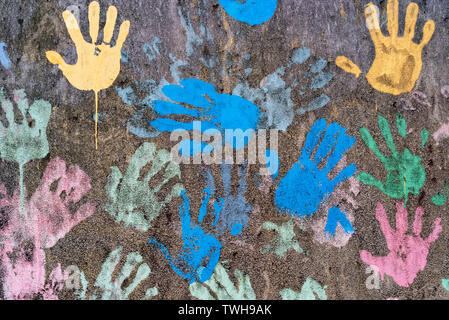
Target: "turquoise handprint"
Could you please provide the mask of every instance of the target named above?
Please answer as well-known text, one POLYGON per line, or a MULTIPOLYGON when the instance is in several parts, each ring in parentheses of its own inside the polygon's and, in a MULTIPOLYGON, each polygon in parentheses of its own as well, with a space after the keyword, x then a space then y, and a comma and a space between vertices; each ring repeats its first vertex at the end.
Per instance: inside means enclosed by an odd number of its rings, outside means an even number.
POLYGON ((130 162, 124 176, 117 167, 111 167, 112 171, 108 178, 108 182, 105 188, 107 200, 103 207, 117 222, 121 222, 127 227, 131 227, 138 231, 143 232, 148 231, 153 220, 158 217, 162 209, 174 198, 178 196, 180 191, 184 189, 183 185, 178 183, 173 186, 170 192, 163 201, 159 201, 157 194, 173 179, 182 177, 179 165, 171 161, 170 153, 166 149, 157 150, 155 144, 151 143, 145 143, 137 149, 130 162), (163 179, 153 190, 149 186, 149 182, 163 171, 163 179), (151 168, 145 176, 141 177, 143 169, 151 163, 151 168))
POLYGON ((41 100, 37 100, 30 107, 24 90, 14 90, 14 101, 17 105, 22 117, 21 123, 16 123, 14 117, 14 108, 12 103, 4 97, 4 89, 0 87, 0 101, 2 108, 6 115, 8 125, 6 128, 0 121, 0 154, 3 159, 14 162, 19 163, 20 180, 19 180, 21 199, 21 206, 22 212, 24 205, 24 189, 23 185, 24 165, 34 159, 42 159, 49 153, 49 147, 46 132, 51 113, 51 105, 47 101, 41 100))

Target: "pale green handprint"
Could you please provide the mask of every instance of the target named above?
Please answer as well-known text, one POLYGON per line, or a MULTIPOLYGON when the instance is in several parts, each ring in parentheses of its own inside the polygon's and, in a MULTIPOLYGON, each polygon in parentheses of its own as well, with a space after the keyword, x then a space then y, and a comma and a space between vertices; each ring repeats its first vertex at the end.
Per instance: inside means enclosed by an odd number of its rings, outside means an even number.
POLYGON ((14 101, 17 105, 22 117, 21 123, 16 123, 14 117, 14 108, 12 103, 5 98, 3 86, 0 89, 0 102, 8 123, 7 127, 0 121, 0 154, 3 159, 18 163, 20 176, 19 181, 21 200, 21 207, 22 213, 24 204, 23 169, 25 164, 34 159, 42 159, 48 154, 49 149, 46 132, 51 113, 51 105, 47 101, 41 100, 37 100, 30 107, 24 90, 14 90, 14 101))
POLYGON ((198 299, 203 300, 255 300, 256 296, 252 287, 250 280, 249 275, 245 274, 240 270, 235 270, 234 275, 237 281, 237 288, 231 280, 226 270, 221 263, 218 263, 212 276, 209 280, 203 283, 196 282, 190 285, 189 289, 192 295, 198 299))
MULTIPOLYGON (((89 300, 128 300, 130 296, 143 281, 148 278, 151 272, 150 268, 146 263, 142 263, 143 257, 137 252, 130 253, 127 255, 126 262, 118 274, 115 280, 112 279, 113 274, 120 261, 123 248, 118 246, 114 251, 112 251, 103 264, 100 272, 97 277, 92 294, 89 298, 89 300), (134 280, 125 288, 122 288, 125 282, 137 267, 138 267, 134 280)), ((87 300, 86 294, 87 296, 88 283, 83 272, 80 272, 81 283, 82 289, 76 292, 76 294, 80 300, 87 300)), ((157 295, 158 295, 158 288, 151 288, 146 291, 144 298, 142 300, 148 299, 157 295)))
POLYGON ((283 300, 317 300, 317 298, 320 300, 327 300, 327 296, 325 291, 327 288, 327 286, 322 287, 318 282, 308 277, 306 281, 303 285, 300 293, 297 292, 291 289, 284 289, 280 291, 280 296, 281 294, 283 300))
POLYGON ((259 251, 263 254, 271 252, 275 253, 279 258, 283 258, 287 252, 291 249, 296 251, 299 253, 303 253, 303 249, 299 245, 298 241, 294 239, 296 235, 294 231, 293 219, 291 219, 279 226, 271 222, 266 222, 262 225, 264 229, 270 231, 276 231, 278 234, 271 244, 264 247, 259 251))
POLYGON ((139 231, 144 232, 148 231, 153 220, 158 217, 163 207, 175 197, 179 196, 184 187, 179 183, 174 186, 171 191, 166 197, 164 201, 159 201, 156 195, 161 189, 165 185, 172 179, 176 177, 181 178, 180 166, 172 161, 170 153, 166 150, 156 150, 156 145, 153 143, 145 143, 139 147, 131 159, 127 170, 124 177, 117 167, 111 167, 112 171, 108 178, 108 182, 105 188, 107 199, 104 209, 118 222, 123 222, 126 227, 131 227, 139 231), (164 169, 165 171, 163 175, 162 182, 153 189, 150 189, 149 184, 150 180, 164 169), (142 169, 151 163, 151 167, 146 176, 140 179, 142 169))
MULTIPOLYGON (((387 172, 386 182, 384 183, 376 179, 372 175, 365 172, 360 173, 357 177, 358 180, 368 185, 376 187, 388 196, 394 199, 404 199, 404 208, 408 200, 409 194, 419 194, 424 184, 426 175, 425 170, 423 166, 421 157, 412 154, 408 148, 404 148, 402 153, 398 152, 395 145, 388 121, 383 117, 379 115, 378 118, 379 129, 386 142, 388 147, 391 152, 391 156, 387 157, 380 150, 370 133, 366 128, 361 128, 360 133, 365 144, 373 151, 383 164, 387 172)), ((407 127, 404 119, 399 116, 397 118, 397 126, 399 134, 406 139, 407 131, 407 127)))

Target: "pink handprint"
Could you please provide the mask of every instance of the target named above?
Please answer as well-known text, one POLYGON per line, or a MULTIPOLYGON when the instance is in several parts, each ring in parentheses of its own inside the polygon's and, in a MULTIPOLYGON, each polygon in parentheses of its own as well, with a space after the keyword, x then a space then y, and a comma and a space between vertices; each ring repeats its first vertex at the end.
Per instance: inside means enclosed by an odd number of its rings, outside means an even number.
POLYGON ((360 251, 360 256, 363 261, 371 266, 375 266, 379 269, 383 281, 385 273, 393 277, 394 281, 400 286, 407 287, 412 284, 419 271, 423 271, 427 263, 427 258, 429 251, 430 244, 437 240, 440 232, 442 231, 441 223, 441 217, 435 220, 432 233, 425 239, 421 238, 422 224, 422 218, 424 211, 422 207, 417 208, 413 225, 413 231, 414 235, 406 235, 408 228, 408 214, 402 203, 396 203, 397 212, 396 215, 396 230, 393 230, 390 225, 384 208, 382 204, 378 203, 376 210, 376 219, 379 221, 381 229, 386 239, 387 245, 390 252, 386 257, 376 257, 364 250, 360 251))
MULTIPOLYGON (((4 185, 0 184, 0 253, 4 275, 3 286, 6 299, 30 299, 40 297, 46 299, 57 299, 57 294, 52 290, 55 286, 45 286, 45 253, 43 249, 51 248, 75 226, 94 213, 96 207, 93 203, 82 204, 74 214, 69 208, 69 204, 76 205, 91 188, 90 179, 78 166, 71 166, 67 169, 64 160, 57 158, 50 162, 44 173, 42 182, 29 201, 25 201, 23 214, 20 208, 20 197, 17 189, 12 197, 8 194, 4 185), (53 185, 56 191, 51 191, 53 185)), ((57 268, 53 272, 58 272, 57 268)))
POLYGON ((70 166, 67 170, 65 161, 57 158, 49 163, 44 174, 42 183, 35 192, 30 201, 32 206, 36 211, 39 223, 39 230, 42 248, 50 248, 54 246, 58 240, 64 237, 71 229, 90 216, 95 212, 96 205, 92 203, 86 203, 80 206, 78 210, 73 214, 69 209, 69 203, 77 204, 91 188, 89 176, 77 166, 70 166), (58 181, 58 185, 55 192, 50 191, 51 185, 58 181))

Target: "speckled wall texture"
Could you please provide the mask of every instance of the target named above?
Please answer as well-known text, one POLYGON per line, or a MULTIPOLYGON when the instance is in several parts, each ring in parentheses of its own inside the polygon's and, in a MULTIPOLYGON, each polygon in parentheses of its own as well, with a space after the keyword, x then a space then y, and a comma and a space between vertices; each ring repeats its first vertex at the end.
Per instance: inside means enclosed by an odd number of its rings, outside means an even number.
POLYGON ((289 299, 449 299, 449 151, 449 2, 445 0, 372 0, 318 0, 0 0, 0 297, 4 299, 289 299))

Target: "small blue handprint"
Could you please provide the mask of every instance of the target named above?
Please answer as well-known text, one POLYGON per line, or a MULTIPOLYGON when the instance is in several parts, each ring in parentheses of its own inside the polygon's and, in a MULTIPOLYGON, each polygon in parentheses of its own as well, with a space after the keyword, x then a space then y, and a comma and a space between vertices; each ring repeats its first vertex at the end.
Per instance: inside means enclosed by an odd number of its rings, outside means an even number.
MULTIPOLYGON (((149 243, 159 248, 166 259, 174 271, 179 275, 191 283, 198 282, 204 282, 210 279, 219 260, 222 246, 220 242, 212 235, 205 233, 199 225, 191 222, 189 197, 182 190, 181 194, 184 200, 184 204, 179 207, 180 214, 183 244, 182 251, 175 258, 171 255, 166 247, 153 238, 149 240, 149 243)), ((198 220, 201 225, 204 218, 207 214, 207 207, 210 197, 211 192, 208 188, 204 190, 205 197, 203 198, 198 220)), ((217 223, 220 211, 217 201, 215 207, 217 214, 213 226, 217 223)))
POLYGON ((267 21, 272 17, 276 10, 277 6, 277 0, 219 0, 219 2, 223 7, 229 15, 230 15, 235 19, 240 21, 245 22, 253 26, 261 24, 267 21))
POLYGON ((334 207, 330 209, 329 208, 327 221, 326 223, 325 230, 326 234, 327 234, 331 236, 335 236, 337 225, 340 224, 340 225, 345 232, 346 234, 350 234, 354 232, 354 231, 353 227, 351 223, 348 219, 344 211, 342 212, 339 207, 334 207))
MULTIPOLYGON (((159 100, 154 101, 154 111, 162 116, 187 116, 195 119, 188 122, 183 122, 167 118, 159 118, 149 123, 154 127, 161 132, 172 132, 180 130, 192 131, 194 128, 194 122, 200 120, 201 121, 201 130, 203 133, 212 129, 220 131, 224 136, 226 129, 230 129, 235 130, 239 129, 243 132, 247 130, 255 130, 259 119, 260 111, 258 107, 249 101, 235 95, 221 94, 217 93, 213 85, 196 79, 187 79, 180 82, 180 86, 174 85, 167 85, 162 90, 165 95, 175 103, 159 100), (193 106, 193 108, 187 108, 180 104, 187 104, 193 106)), ((249 143, 248 139, 239 142, 231 134, 231 137, 226 136, 225 142, 232 146, 238 150, 243 148, 249 143)))
MULTIPOLYGON (((217 218, 219 215, 218 224, 218 229, 222 232, 225 230, 229 230, 232 236, 238 235, 247 224, 248 222, 248 214, 254 209, 246 200, 244 196, 246 189, 246 180, 245 176, 247 171, 247 165, 245 165, 239 169, 239 179, 237 195, 231 195, 231 173, 232 165, 222 163, 221 168, 224 197, 218 199, 217 208, 220 213, 214 213, 217 218)), ((211 190, 211 194, 215 195, 216 190, 213 176, 211 170, 207 169, 203 174, 207 183, 207 187, 211 190)))
POLYGON ((329 180, 328 175, 342 158, 345 152, 350 149, 355 142, 355 138, 350 136, 346 135, 346 129, 335 123, 331 123, 328 127, 325 119, 316 121, 307 137, 301 156, 298 161, 281 181, 275 195, 275 202, 278 208, 294 216, 309 216, 315 213, 319 208, 324 199, 331 194, 339 183, 351 177, 356 172, 356 165, 352 164, 343 169, 334 180, 329 180), (321 170, 318 166, 328 157, 327 162, 321 170), (312 153, 317 148, 316 152, 312 160, 312 153))

